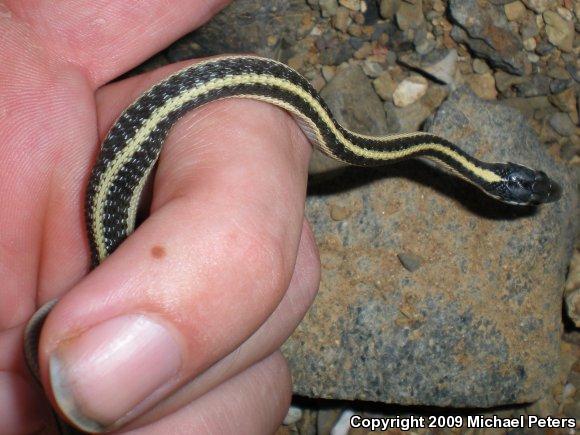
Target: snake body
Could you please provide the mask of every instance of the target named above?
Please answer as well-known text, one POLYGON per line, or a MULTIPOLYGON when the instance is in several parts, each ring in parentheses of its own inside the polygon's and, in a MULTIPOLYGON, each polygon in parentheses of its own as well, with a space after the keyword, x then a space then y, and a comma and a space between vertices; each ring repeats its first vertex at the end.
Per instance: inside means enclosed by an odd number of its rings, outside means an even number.
MULTIPOLYGON (((478 187, 487 194, 501 201, 518 205, 533 205, 558 200, 560 187, 544 173, 513 163, 487 163, 476 159, 445 139, 431 134, 419 132, 375 137, 358 134, 343 127, 336 121, 325 102, 305 78, 289 67, 277 61, 251 56, 227 56, 212 59, 189 66, 170 76, 147 91, 122 113, 110 130, 102 145, 100 153, 89 180, 86 198, 86 221, 93 266, 97 266, 121 244, 134 230, 138 203, 146 181, 158 158, 164 141, 171 127, 187 112, 210 102, 227 98, 246 98, 264 101, 285 109, 296 118, 300 126, 313 145, 329 156, 346 163, 361 166, 376 166, 411 158, 422 158, 432 160, 443 168, 478 187)), ((25 349, 28 364, 38 377, 38 339, 42 324, 55 302, 52 301, 39 309, 30 321, 25 334, 25 349)))

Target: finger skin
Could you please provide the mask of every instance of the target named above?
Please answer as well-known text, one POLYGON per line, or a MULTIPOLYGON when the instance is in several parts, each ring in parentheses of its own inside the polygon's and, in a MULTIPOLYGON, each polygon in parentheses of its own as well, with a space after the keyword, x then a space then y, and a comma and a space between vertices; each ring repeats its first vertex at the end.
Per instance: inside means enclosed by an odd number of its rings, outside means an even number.
POLYGON ((134 431, 122 432, 129 434, 156 434, 160 433, 183 434, 199 433, 218 435, 232 433, 261 435, 274 433, 286 415, 291 399, 291 381, 289 372, 285 359, 277 352, 225 382, 199 399, 167 417, 157 422, 134 431))
POLYGON ((299 324, 315 297, 320 279, 320 266, 318 252, 312 232, 307 222, 304 222, 302 235, 295 270, 288 291, 276 309, 264 324, 248 339, 239 347, 204 372, 129 426, 130 428, 141 427, 151 422, 157 421, 187 405, 231 377, 241 372, 279 348, 299 324))
POLYGON ((203 24, 222 8, 228 4, 230 0, 174 0, 169 3, 163 0, 145 0, 137 2, 130 0, 95 0, 91 1, 77 0, 57 2, 50 0, 7 0, 7 5, 14 17, 30 26, 37 35, 41 36, 41 42, 54 57, 72 63, 85 72, 94 89, 122 74, 164 48, 181 36, 203 24))
MULTIPOLYGON (((136 416, 234 350, 265 322, 282 299, 293 273, 302 226, 307 164, 311 147, 288 113, 266 104, 250 101, 222 101, 211 104, 188 116, 189 121, 178 125, 169 137, 156 175, 151 217, 99 267, 62 299, 48 318, 41 341, 41 362, 45 386, 50 385, 47 371, 49 354, 70 354, 70 343, 105 321, 132 314, 145 315, 165 329, 175 342, 181 356, 177 373, 156 394, 141 402, 136 416)), ((117 424, 109 414, 112 410, 91 409, 89 395, 75 392, 75 407, 82 400, 82 413, 101 420, 104 425, 117 424)), ((96 380, 91 389, 102 387, 101 401, 106 402, 107 391, 102 382, 96 380)), ((128 390, 141 386, 128 384, 128 390)))
POLYGON ((14 373, 0 371, 0 420, 2 423, 2 434, 7 435, 18 435, 28 433, 35 433, 45 427, 45 423, 43 420, 43 409, 38 399, 38 392, 24 379, 20 376, 14 373))
POLYGON ((81 194, 92 151, 90 147, 97 139, 95 126, 96 120, 93 96, 81 74, 73 68, 64 66, 60 67, 30 40, 30 32, 7 20, 0 20, 3 47, 0 51, 0 186, 0 200, 3 206, 0 212, 0 278, 2 282, 0 289, 0 328, 10 328, 24 323, 36 308, 37 296, 41 299, 49 293, 53 296, 65 291, 86 272, 85 239, 82 223, 82 207, 81 194))

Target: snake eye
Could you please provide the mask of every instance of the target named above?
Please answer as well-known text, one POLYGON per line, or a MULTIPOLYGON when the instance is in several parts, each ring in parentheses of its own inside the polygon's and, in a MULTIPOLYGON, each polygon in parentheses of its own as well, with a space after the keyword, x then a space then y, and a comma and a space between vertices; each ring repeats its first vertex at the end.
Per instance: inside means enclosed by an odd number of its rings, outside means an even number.
POLYGON ((537 205, 543 203, 552 202, 558 200, 561 195, 561 189, 559 185, 548 177, 543 171, 537 171, 521 165, 509 162, 505 167, 504 178, 504 186, 500 195, 506 202, 522 205, 537 205))

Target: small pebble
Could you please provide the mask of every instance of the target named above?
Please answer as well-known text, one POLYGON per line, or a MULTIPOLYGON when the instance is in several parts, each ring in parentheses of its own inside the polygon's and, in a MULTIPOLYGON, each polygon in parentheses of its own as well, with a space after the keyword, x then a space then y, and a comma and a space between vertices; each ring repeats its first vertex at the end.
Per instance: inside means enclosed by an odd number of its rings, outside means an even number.
POLYGON ((531 38, 526 39, 523 41, 523 45, 526 50, 529 51, 533 51, 536 49, 537 43, 535 39, 536 38, 531 37, 531 38))
POLYGON ((304 56, 300 55, 296 55, 289 59, 287 63, 290 67, 297 70, 301 70, 304 65, 304 60, 305 60, 304 56))
POLYGON ((339 0, 339 4, 351 10, 355 11, 359 11, 361 3, 360 0, 339 0))
POLYGON ((423 76, 415 75, 404 80, 398 85, 393 94, 393 103, 398 107, 405 107, 419 100, 427 92, 428 86, 427 80, 423 76))
POLYGON ((392 78, 388 71, 383 71, 373 82, 373 86, 378 96, 384 101, 391 101, 393 98, 393 94, 396 88, 396 82, 392 78))
POLYGON ((495 83, 495 79, 492 73, 489 72, 484 74, 475 74, 467 76, 466 79, 470 87, 480 98, 488 100, 493 100, 497 99, 497 91, 495 83))
POLYGON ((343 7, 339 7, 336 12, 334 16, 332 22, 334 27, 338 30, 344 32, 347 30, 351 20, 350 17, 349 10, 343 7))
POLYGON ((371 54, 372 54, 373 49, 371 44, 367 42, 366 42, 354 53, 353 57, 356 59, 360 60, 364 59, 370 55, 371 54))
POLYGON ((322 68, 322 74, 324 78, 327 82, 331 81, 332 79, 336 74, 337 67, 329 65, 324 65, 322 68))
POLYGON ((338 7, 338 3, 337 0, 319 0, 319 6, 323 17, 327 18, 336 15, 338 7))
POLYGON ((299 408, 295 406, 290 406, 286 416, 283 421, 283 425, 289 426, 290 425, 295 424, 302 419, 303 413, 302 409, 299 408))
POLYGON ((323 89, 326 84, 326 81, 323 76, 319 73, 317 73, 314 77, 314 78, 310 80, 310 82, 315 89, 319 92, 323 89))
POLYGON ((355 23, 362 26, 365 22, 365 17, 363 13, 359 12, 358 12, 354 14, 353 19, 355 23))
POLYGON ((380 13, 381 17, 387 20, 392 19, 397 11, 399 4, 399 0, 381 0, 380 5, 380 13))
POLYGON ((355 37, 361 37, 362 35, 362 30, 361 26, 354 24, 352 24, 348 26, 347 31, 348 34, 355 37))
POLYGON ((572 51, 575 32, 574 31, 574 26, 573 22, 561 17, 558 13, 549 10, 543 13, 543 18, 546 24, 546 33, 550 42, 551 43, 559 48, 563 51, 568 52, 572 51))
POLYGON ((433 5, 433 10, 439 13, 443 13, 445 10, 446 9, 445 4, 442 0, 434 0, 433 5))
POLYGON ((474 72, 478 74, 482 74, 490 72, 490 68, 484 60, 477 58, 473 60, 473 68, 474 72))
POLYGON ((383 71, 383 67, 378 63, 376 62, 370 61, 366 59, 362 66, 363 70, 367 76, 374 79, 379 77, 383 71))
POLYGON ((550 126, 559 134, 563 136, 571 136, 575 131, 576 127, 567 113, 557 112, 552 115, 549 120, 550 126))
POLYGON ((510 21, 518 21, 525 16, 526 9, 524 4, 520 1, 514 1, 516 2, 509 3, 504 5, 504 9, 506 17, 510 21))
POLYGON ((562 7, 558 7, 557 10, 558 14, 563 18, 568 21, 572 21, 573 19, 573 15, 571 11, 567 9, 562 7))
POLYGON ((342 221, 346 219, 352 214, 352 210, 351 208, 340 205, 332 205, 330 211, 330 216, 332 220, 337 221, 342 221))
POLYGON ((267 45, 271 47, 276 45, 276 44, 278 41, 278 37, 274 35, 269 35, 267 39, 267 45))
POLYGON ((415 48, 418 54, 423 55, 430 53, 434 49, 436 45, 435 37, 433 33, 427 32, 424 37, 415 37, 414 42, 415 48))
POLYGON ((576 93, 574 87, 570 87, 565 90, 561 92, 554 95, 549 96, 550 102, 556 106, 560 111, 564 112, 569 113, 572 119, 573 123, 578 123, 578 115, 576 99, 576 93))
POLYGON ((396 254, 403 267, 410 272, 414 272, 420 268, 422 264, 422 259, 416 255, 408 252, 396 254))

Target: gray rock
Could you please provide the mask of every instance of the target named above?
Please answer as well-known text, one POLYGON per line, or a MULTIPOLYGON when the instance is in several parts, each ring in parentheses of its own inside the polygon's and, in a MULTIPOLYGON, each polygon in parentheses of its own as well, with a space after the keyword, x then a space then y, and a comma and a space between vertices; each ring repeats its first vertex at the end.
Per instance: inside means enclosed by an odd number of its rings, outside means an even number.
POLYGON ((482 74, 474 74, 465 76, 465 80, 474 93, 481 98, 487 100, 493 100, 497 99, 497 90, 494 76, 490 72, 482 74))
POLYGON ((550 82, 550 91, 555 94, 559 93, 567 89, 572 87, 574 85, 574 81, 570 79, 566 80, 560 79, 555 79, 550 82))
POLYGON ((510 90, 516 86, 520 84, 525 83, 526 78, 520 76, 509 74, 500 70, 495 73, 496 86, 499 92, 505 93, 510 90))
POLYGON ((338 8, 338 1, 336 0, 319 0, 319 6, 323 17, 330 17, 335 16, 338 8))
POLYGON ((558 112, 552 115, 549 120, 550 126, 559 134, 563 136, 570 136, 575 133, 576 127, 570 118, 569 114, 558 112))
POLYGON ((386 126, 386 119, 383 108, 383 104, 373 89, 372 83, 359 66, 352 66, 340 71, 321 92, 321 94, 338 121, 348 128, 361 133, 379 135, 387 133, 386 126))
POLYGON ((571 76, 569 72, 563 67, 559 66, 554 66, 549 68, 546 72, 547 75, 552 78, 555 79, 567 80, 571 78, 571 76))
POLYGON ((337 10, 335 15, 333 18, 332 23, 335 28, 341 32, 346 32, 349 24, 351 20, 350 17, 350 12, 347 8, 340 6, 337 10))
POLYGON ((404 54, 399 57, 399 62, 404 65, 419 71, 441 83, 448 84, 453 83, 456 71, 458 55, 456 50, 438 49, 423 56, 415 53, 404 54))
POLYGON ((399 133, 412 132, 419 130, 427 118, 432 115, 445 99, 449 92, 446 86, 432 85, 428 87, 425 95, 418 101, 406 107, 398 107, 390 102, 386 102, 384 106, 387 117, 387 122, 390 131, 399 133))
POLYGON ((555 46, 544 40, 540 40, 537 44, 535 51, 540 55, 543 56, 548 54, 555 50, 555 46))
POLYGON ((544 95, 548 95, 551 93, 550 86, 551 81, 549 77, 539 74, 535 74, 524 81, 515 85, 516 92, 518 96, 523 97, 530 97, 544 95))
POLYGON ((320 247, 323 276, 318 298, 302 323, 283 348, 293 372, 294 391, 303 396, 442 406, 486 407, 534 401, 545 394, 558 376, 562 291, 578 209, 574 183, 567 167, 552 160, 517 111, 479 100, 462 88, 441 106, 428 130, 461 144, 464 149, 487 161, 514 161, 543 169, 564 184, 564 196, 559 202, 535 209, 521 209, 499 204, 472 187, 420 163, 409 162, 380 170, 351 169, 331 185, 313 190, 308 200, 307 215, 312 224, 320 247), (404 251, 417 253, 423 260, 421 267, 411 274, 402 266, 396 254, 404 251), (329 209, 334 203, 351 209, 346 219, 338 221, 331 219, 329 209))
POLYGON ((572 51, 575 33, 574 29, 574 25, 572 21, 568 21, 560 16, 557 12, 547 10, 543 13, 543 17, 546 24, 546 33, 550 42, 562 50, 568 52, 572 51))
POLYGON ((390 35, 388 46, 390 48, 398 53, 400 53, 414 49, 413 48, 413 43, 412 39, 408 39, 412 36, 412 32, 406 31, 396 31, 390 35))
POLYGON ((539 96, 537 97, 523 97, 511 98, 503 100, 503 103, 510 107, 516 109, 526 116, 532 119, 534 112, 538 110, 543 112, 550 109, 552 107, 549 100, 547 96, 539 96))
POLYGON ((349 9, 353 11, 359 11, 361 3, 360 0, 339 0, 340 5, 349 9))
POLYGON ((580 69, 576 67, 577 66, 571 64, 567 64, 565 68, 569 72, 572 77, 576 82, 580 83, 580 69))
POLYGON ((574 124, 578 124, 579 119, 578 116, 578 109, 577 104, 576 93, 574 88, 571 87, 557 94, 553 95, 549 97, 550 102, 561 111, 569 114, 571 119, 574 124))
POLYGON ((396 88, 393 94, 393 102, 398 107, 405 107, 410 105, 419 100, 427 92, 429 84, 427 80, 423 76, 415 74, 403 80, 396 88))
MULTIPOLYGON (((537 42, 535 38, 533 37, 529 37, 531 38, 525 39, 523 41, 523 45, 525 49, 529 52, 533 52, 536 48, 537 46, 537 42)), ((530 58, 530 54, 528 54, 528 58, 530 58)), ((534 54, 532 55, 538 57, 536 56, 538 55, 534 54)))
POLYGON ((367 76, 374 79, 375 78, 379 77, 384 71, 384 69, 382 65, 376 62, 371 61, 367 59, 363 62, 362 66, 363 70, 367 76))
POLYGON ((523 24, 520 31, 521 32, 522 40, 526 40, 530 38, 532 38, 538 35, 539 35, 539 30, 536 21, 531 16, 529 20, 528 18, 523 24))
POLYGON ((393 94, 396 88, 397 84, 392 78, 388 71, 383 71, 379 77, 373 81, 373 84, 375 91, 380 98, 385 101, 392 101, 393 94))
POLYGON ((400 0, 381 0, 380 5, 380 14, 382 18, 386 19, 390 19, 394 18, 400 4, 400 0))
POLYGON ((406 0, 401 2, 396 13, 397 24, 401 30, 405 30, 418 28, 424 23, 423 6, 423 0, 406 0))
POLYGON ((548 9, 555 9, 558 4, 557 0, 523 0, 524 4, 530 9, 537 13, 542 13, 548 9))
POLYGON ((475 73, 480 74, 485 74, 490 72, 491 70, 485 61, 481 59, 474 59, 473 62, 473 69, 475 73))
POLYGON ((295 424, 301 420, 303 416, 303 410, 300 408, 296 406, 291 406, 288 410, 287 414, 283 421, 283 425, 287 426, 295 424))
POLYGON ((367 41, 364 40, 364 39, 353 37, 352 36, 349 40, 350 45, 356 50, 357 50, 363 47, 367 41))
POLYGON ((420 55, 425 55, 431 52, 435 47, 436 43, 434 35, 422 28, 417 30, 414 39, 414 43, 416 52, 420 55))
POLYGON ((518 35, 513 33, 501 7, 497 6, 491 6, 483 9, 476 0, 450 0, 449 5, 451 16, 457 25, 452 28, 451 36, 458 42, 467 44, 477 55, 485 58, 494 66, 513 74, 523 75, 526 70, 527 59, 523 51, 522 43, 518 35))
POLYGON ((527 53, 527 58, 531 64, 537 64, 540 60, 540 56, 535 53, 527 53))
MULTIPOLYGON (((357 49, 356 38, 351 38, 348 45, 340 41, 333 35, 324 35, 324 37, 317 41, 317 48, 319 49, 320 57, 320 62, 325 65, 339 65, 344 62, 349 60, 357 49)), ((360 41, 360 47, 364 42, 365 41, 360 41)))
POLYGON ((525 15, 526 9, 523 3, 519 1, 515 1, 504 5, 504 11, 508 20, 511 21, 518 21, 522 19, 525 15))
POLYGON ((420 268, 422 263, 422 259, 418 256, 412 253, 404 252, 396 254, 404 268, 411 272, 414 272, 420 268))

